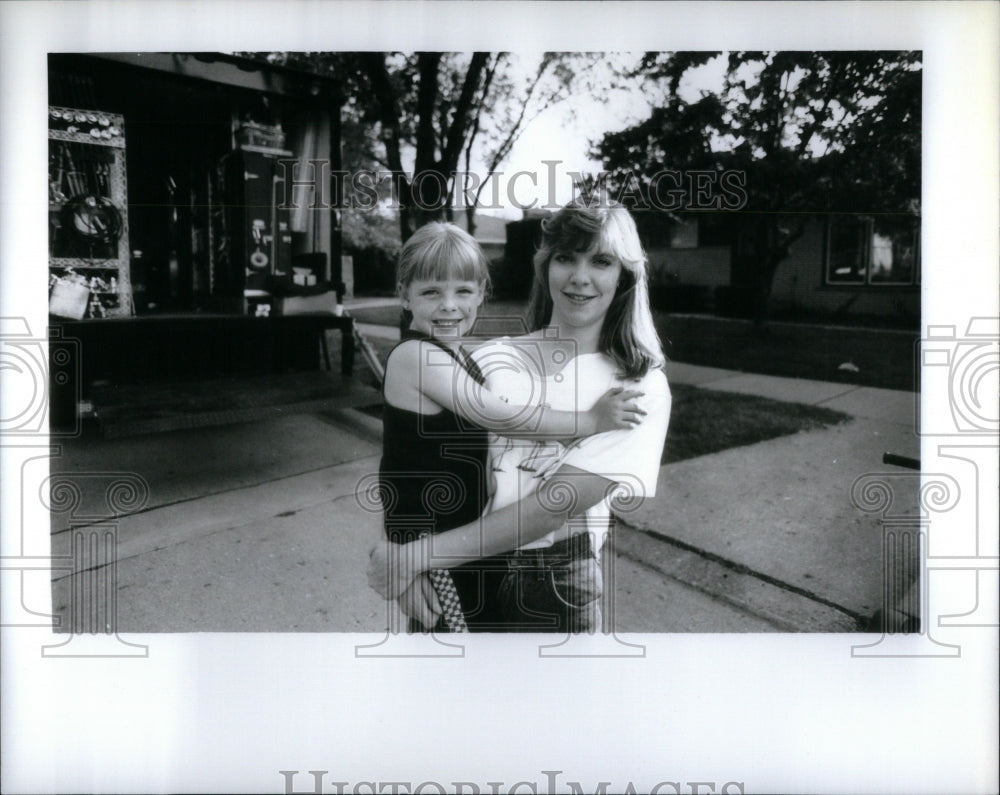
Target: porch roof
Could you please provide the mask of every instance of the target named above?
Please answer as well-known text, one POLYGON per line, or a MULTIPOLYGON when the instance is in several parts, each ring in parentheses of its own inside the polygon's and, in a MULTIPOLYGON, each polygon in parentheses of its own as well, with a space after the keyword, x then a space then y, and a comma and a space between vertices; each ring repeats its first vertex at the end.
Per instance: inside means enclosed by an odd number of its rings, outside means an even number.
POLYGON ((107 52, 87 54, 100 59, 156 70, 183 77, 198 79, 239 88, 295 98, 300 100, 327 101, 339 98, 340 88, 338 81, 329 76, 315 75, 302 71, 226 53, 208 52, 107 52))

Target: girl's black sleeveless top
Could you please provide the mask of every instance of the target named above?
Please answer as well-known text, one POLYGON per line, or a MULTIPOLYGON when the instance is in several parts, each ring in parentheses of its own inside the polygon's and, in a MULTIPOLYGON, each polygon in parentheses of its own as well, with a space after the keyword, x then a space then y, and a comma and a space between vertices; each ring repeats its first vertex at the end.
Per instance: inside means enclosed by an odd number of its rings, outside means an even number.
MULTIPOLYGON (((472 522, 482 515, 488 498, 487 483, 487 432, 446 409, 436 414, 428 415, 394 407, 384 401, 383 410, 383 454, 380 466, 380 477, 386 536, 396 543, 406 543, 425 533, 437 533, 472 522)), ((446 345, 434 339, 423 338, 448 354, 480 384, 484 381, 481 371, 470 357, 458 354, 446 345)))

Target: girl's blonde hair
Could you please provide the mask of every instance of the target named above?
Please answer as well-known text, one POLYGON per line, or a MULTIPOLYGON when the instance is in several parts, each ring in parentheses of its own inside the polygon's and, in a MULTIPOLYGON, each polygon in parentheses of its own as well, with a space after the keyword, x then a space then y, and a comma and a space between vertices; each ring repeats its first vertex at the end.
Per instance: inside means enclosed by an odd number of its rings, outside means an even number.
POLYGON ((397 288, 401 295, 414 280, 442 281, 447 280, 477 281, 486 292, 490 286, 489 264, 484 253, 476 240, 461 228, 451 223, 433 222, 418 228, 403 246, 399 258, 397 272, 397 288))
POLYGON ((665 359, 650 311, 646 259, 634 221, 627 209, 607 199, 595 200, 577 199, 543 222, 541 244, 534 257, 534 274, 527 320, 531 329, 536 330, 550 323, 553 305, 548 285, 549 262, 555 252, 579 252, 594 249, 614 257, 622 263, 621 278, 604 320, 599 339, 599 349, 615 361, 623 378, 641 378, 652 368, 663 366, 665 359))

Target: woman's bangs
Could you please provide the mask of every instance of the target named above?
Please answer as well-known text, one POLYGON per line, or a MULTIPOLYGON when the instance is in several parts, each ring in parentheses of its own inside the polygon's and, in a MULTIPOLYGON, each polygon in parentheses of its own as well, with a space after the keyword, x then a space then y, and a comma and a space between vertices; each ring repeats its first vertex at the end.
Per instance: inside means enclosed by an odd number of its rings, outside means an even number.
POLYGON ((544 234, 545 242, 551 250, 565 252, 581 252, 590 250, 599 238, 601 227, 599 220, 590 217, 582 212, 573 212, 561 217, 556 215, 553 219, 554 223, 547 224, 544 228, 544 234))
POLYGON ((574 252, 584 252, 596 249, 598 253, 611 256, 620 262, 628 270, 638 274, 646 261, 642 250, 631 241, 637 241, 637 235, 628 226, 626 218, 613 209, 595 210, 582 207, 561 217, 555 216, 554 222, 545 228, 545 244, 551 251, 574 252))
POLYGON ((607 222, 601 227, 597 241, 599 253, 612 256, 620 262, 625 269, 635 274, 643 270, 645 262, 645 255, 640 247, 629 242, 638 240, 637 236, 623 226, 621 218, 611 213, 607 222))

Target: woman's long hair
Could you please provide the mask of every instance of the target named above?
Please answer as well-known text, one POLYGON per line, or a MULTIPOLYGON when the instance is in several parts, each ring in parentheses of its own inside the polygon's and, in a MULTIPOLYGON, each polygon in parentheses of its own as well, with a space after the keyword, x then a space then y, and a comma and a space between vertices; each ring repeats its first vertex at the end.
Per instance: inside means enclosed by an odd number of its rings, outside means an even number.
POLYGON ((625 208, 613 202, 576 200, 542 223, 542 242, 534 257, 534 276, 528 310, 527 321, 532 331, 550 324, 553 306, 548 284, 549 262, 556 251, 579 252, 594 249, 617 258, 622 264, 621 278, 604 320, 599 338, 599 350, 612 358, 618 365, 622 378, 641 378, 649 369, 663 366, 665 359, 650 311, 646 256, 641 245, 634 220, 625 208))

